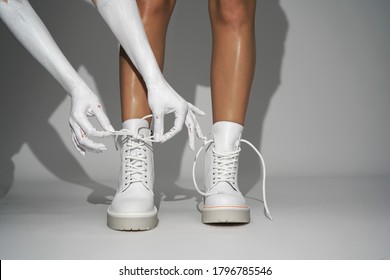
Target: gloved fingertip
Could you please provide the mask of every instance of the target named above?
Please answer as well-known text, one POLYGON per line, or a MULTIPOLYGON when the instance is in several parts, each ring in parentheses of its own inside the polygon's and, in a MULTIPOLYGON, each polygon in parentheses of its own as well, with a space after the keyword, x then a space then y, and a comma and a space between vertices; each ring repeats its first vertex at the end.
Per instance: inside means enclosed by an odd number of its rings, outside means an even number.
POLYGON ((198 138, 203 139, 205 138, 202 130, 199 124, 197 122, 196 129, 196 134, 198 138))
POLYGON ((161 140, 161 134, 157 132, 154 134, 154 137, 155 141, 160 142, 161 140))
POLYGON ((164 143, 171 139, 174 135, 174 133, 170 132, 167 133, 162 136, 161 143, 164 143))
POLYGON ((169 135, 167 134, 166 134, 162 136, 160 140, 160 143, 164 143, 170 139, 169 135))
POLYGON ((105 130, 104 133, 105 136, 104 137, 112 136, 115 131, 113 131, 105 130))
POLYGON ((111 133, 115 132, 115 130, 113 126, 108 122, 104 124, 102 124, 102 126, 105 132, 109 132, 111 133))
POLYGON ((93 143, 93 146, 89 147, 95 151, 105 150, 107 149, 105 145, 102 143, 93 143))
POLYGON ((115 131, 114 127, 110 124, 109 125, 108 123, 107 128, 106 130, 110 132, 115 132, 115 131))
POLYGON ((203 116, 207 114, 202 110, 195 106, 194 106, 191 108, 193 112, 194 111, 196 114, 200 115, 204 115, 203 116))
POLYGON ((112 135, 113 132, 106 130, 100 130, 96 129, 92 134, 91 132, 91 136, 101 138, 107 137, 112 135))

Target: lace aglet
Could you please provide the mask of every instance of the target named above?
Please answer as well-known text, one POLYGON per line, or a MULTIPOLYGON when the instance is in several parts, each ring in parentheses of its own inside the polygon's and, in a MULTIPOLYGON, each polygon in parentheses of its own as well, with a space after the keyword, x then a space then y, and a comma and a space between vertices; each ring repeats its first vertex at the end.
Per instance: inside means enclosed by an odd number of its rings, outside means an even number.
POLYGON ((270 213, 269 214, 269 210, 268 212, 265 208, 264 211, 264 213, 267 218, 271 221, 273 221, 273 219, 270 213))

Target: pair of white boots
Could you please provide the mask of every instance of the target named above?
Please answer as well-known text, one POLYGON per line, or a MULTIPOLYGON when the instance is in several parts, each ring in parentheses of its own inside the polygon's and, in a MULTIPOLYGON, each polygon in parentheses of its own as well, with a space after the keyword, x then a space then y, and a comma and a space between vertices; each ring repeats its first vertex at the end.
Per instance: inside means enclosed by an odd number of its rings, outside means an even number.
MULTIPOLYGON (((130 119, 123 123, 124 130, 128 131, 129 136, 123 136, 121 142, 121 166, 118 190, 107 212, 107 224, 111 229, 135 231, 152 229, 157 226, 158 221, 157 214, 157 209, 154 203, 153 187, 154 179, 153 151, 148 121, 139 119, 130 119)), ((223 223, 250 223, 250 210, 237 185, 238 159, 240 148, 240 142, 243 126, 234 122, 222 121, 214 124, 212 128, 213 142, 206 148, 204 185, 206 193, 202 207, 202 222, 206 224, 223 223)))

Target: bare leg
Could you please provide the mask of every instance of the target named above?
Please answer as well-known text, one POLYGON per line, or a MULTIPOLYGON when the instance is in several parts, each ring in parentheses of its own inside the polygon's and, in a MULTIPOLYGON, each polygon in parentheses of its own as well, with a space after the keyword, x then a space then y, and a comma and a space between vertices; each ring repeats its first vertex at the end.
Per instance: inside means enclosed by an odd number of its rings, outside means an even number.
POLYGON ((209 0, 209 12, 212 26, 213 42, 212 54, 211 75, 212 106, 213 112, 213 122, 224 121, 230 121, 244 125, 247 106, 254 74, 256 52, 254 26, 256 0, 209 0))
POLYGON ((212 37, 213 41, 211 71, 211 83, 213 118, 212 134, 213 138, 212 148, 206 150, 205 161, 205 183, 206 194, 202 208, 202 222, 206 224, 235 223, 250 223, 250 209, 238 187, 237 175, 240 140, 243 129, 255 66, 255 49, 254 20, 256 0, 209 0, 209 11, 212 28, 212 37))
MULTIPOLYGON (((141 118, 151 113, 151 111, 148 104, 146 87, 141 76, 128 57, 122 47, 120 49, 120 83, 121 99, 122 121, 123 121, 133 118, 141 118)), ((162 69, 164 64, 165 42, 166 34, 168 25, 176 0, 137 0, 140 13, 150 45, 153 51, 160 68, 162 69)))
MULTIPOLYGON (((110 228, 118 230, 149 230, 158 225, 157 213, 158 211, 154 203, 153 187, 154 175, 153 153, 151 141, 135 140, 131 137, 123 137, 121 148, 121 166, 118 190, 107 212, 107 224, 110 228), (129 159, 130 151, 133 156, 129 159)), ((129 131, 131 136, 150 136, 150 130, 138 130, 138 128, 147 127, 148 123, 139 119, 150 114, 151 110, 148 103, 147 88, 141 75, 121 46, 120 53, 120 74, 121 102, 123 127, 129 131)), ((163 69, 165 46, 165 39, 169 20, 175 4, 175 0, 137 0, 137 4, 149 43, 159 67, 163 69)), ((146 61, 135 61, 138 67, 146 61)), ((158 70, 156 64, 154 60, 154 68, 158 70)), ((150 96, 154 93, 150 92, 150 96)))

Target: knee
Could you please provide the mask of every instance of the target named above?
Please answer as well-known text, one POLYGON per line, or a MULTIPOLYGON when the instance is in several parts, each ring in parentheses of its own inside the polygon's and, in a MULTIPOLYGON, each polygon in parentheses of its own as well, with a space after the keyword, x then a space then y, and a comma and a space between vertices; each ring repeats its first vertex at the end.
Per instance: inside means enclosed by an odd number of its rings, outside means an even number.
POLYGON ((159 17, 157 16, 165 17, 170 15, 172 11, 173 7, 175 3, 175 0, 138 0, 137 3, 139 8, 140 14, 143 19, 151 16, 152 17, 159 17))
POLYGON ((237 28, 247 24, 253 24, 254 20, 255 10, 255 1, 249 0, 216 0, 212 1, 210 9, 210 16, 213 23, 225 25, 233 28, 237 28))

